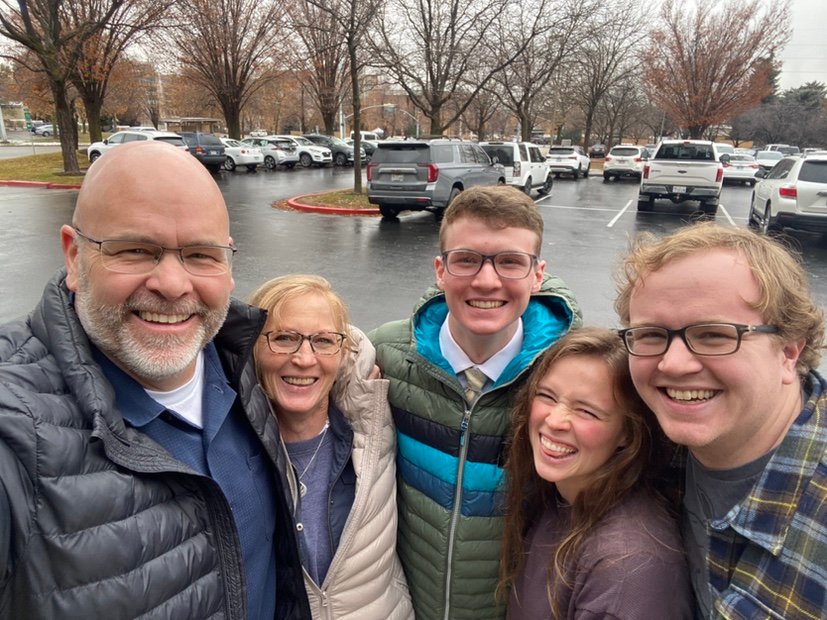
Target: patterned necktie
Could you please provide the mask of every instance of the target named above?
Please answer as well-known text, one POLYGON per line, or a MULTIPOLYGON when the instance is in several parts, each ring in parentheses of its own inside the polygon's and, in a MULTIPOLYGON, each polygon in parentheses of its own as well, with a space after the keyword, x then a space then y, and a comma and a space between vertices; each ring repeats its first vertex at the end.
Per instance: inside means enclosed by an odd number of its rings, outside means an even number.
POLYGON ((473 402, 478 398, 483 387, 486 383, 488 379, 486 375, 478 368, 473 366, 463 371, 468 386, 465 389, 465 395, 468 402, 473 402))

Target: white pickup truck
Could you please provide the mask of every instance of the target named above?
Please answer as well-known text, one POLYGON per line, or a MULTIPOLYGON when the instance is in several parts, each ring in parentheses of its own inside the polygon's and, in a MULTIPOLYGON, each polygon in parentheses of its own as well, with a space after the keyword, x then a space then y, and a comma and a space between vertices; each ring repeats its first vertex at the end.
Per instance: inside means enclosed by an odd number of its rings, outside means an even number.
POLYGON ((723 160, 727 160, 729 156, 719 154, 714 142, 699 140, 664 140, 659 145, 653 157, 648 160, 642 172, 638 200, 638 211, 653 211, 656 198, 670 199, 675 204, 688 200, 698 201, 704 214, 715 215, 717 211, 723 178, 723 160))

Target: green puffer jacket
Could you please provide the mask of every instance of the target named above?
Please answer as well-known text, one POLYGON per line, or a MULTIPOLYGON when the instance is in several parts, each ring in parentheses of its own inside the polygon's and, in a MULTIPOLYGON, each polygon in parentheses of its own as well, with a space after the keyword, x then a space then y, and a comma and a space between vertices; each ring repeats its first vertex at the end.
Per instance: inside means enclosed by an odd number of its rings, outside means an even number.
POLYGON ((417 618, 425 620, 503 618, 506 608, 495 603, 494 594, 497 581, 503 514, 504 443, 507 435, 514 392, 537 357, 570 328, 581 325, 582 315, 573 295, 560 278, 546 275, 540 291, 533 296, 523 316, 524 340, 522 351, 506 368, 497 382, 472 405, 466 402, 460 382, 439 348, 439 331, 448 311, 443 292, 431 287, 417 305, 413 318, 386 324, 369 334, 377 350, 377 362, 390 385, 389 397, 398 435, 399 519, 398 550, 408 581, 417 618))

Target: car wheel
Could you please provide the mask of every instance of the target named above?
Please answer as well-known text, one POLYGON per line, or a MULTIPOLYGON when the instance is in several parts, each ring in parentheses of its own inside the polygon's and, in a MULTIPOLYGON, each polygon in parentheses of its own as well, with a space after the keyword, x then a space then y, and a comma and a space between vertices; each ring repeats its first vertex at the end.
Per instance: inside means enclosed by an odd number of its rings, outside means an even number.
POLYGON ((589 178, 590 171, 590 167, 588 167, 582 172, 582 176, 585 178, 589 178))
POLYGON ((345 154, 343 153, 336 153, 334 162, 336 166, 344 167, 347 163, 347 158, 345 154))
POLYGON ((610 182, 612 179, 612 175, 611 175, 607 173, 603 173, 603 178, 604 182, 610 182))
POLYGON ((530 177, 526 180, 526 181, 523 188, 524 193, 529 196, 531 195, 532 187, 532 181, 530 177))
POLYGON ((638 203, 637 207, 638 211, 647 212, 653 211, 654 207, 654 198, 651 196, 639 194, 638 199, 638 203))
POLYGON ((307 153, 302 153, 300 156, 300 162, 301 164, 304 168, 308 168, 312 166, 312 156, 307 153))
POLYGON ((214 174, 215 174, 219 173, 224 164, 208 164, 210 165, 205 165, 208 170, 208 171, 214 174))
POLYGON ((49 131, 45 131, 40 134, 44 137, 48 137, 52 135, 51 134, 49 131))
POLYGON ((232 157, 227 156, 225 160, 224 165, 225 170, 226 170, 231 172, 235 170, 236 166, 236 165, 232 157))
POLYGON ((93 152, 89 154, 89 159, 92 163, 96 161, 101 155, 102 154, 96 151, 93 151, 93 152))
POLYGON ((399 211, 395 208, 387 205, 379 204, 379 209, 383 219, 396 219, 398 215, 399 211))
POLYGON ((714 218, 717 213, 719 204, 717 199, 713 201, 708 201, 700 204, 701 210, 704 216, 714 218))
POLYGON ((256 172, 257 170, 257 164, 248 164, 250 165, 246 165, 247 170, 250 172, 256 172))
POLYGON ((755 197, 754 192, 751 197, 749 211, 748 215, 747 222, 748 227, 754 230, 759 230, 759 221, 756 214, 755 207, 755 197))
POLYGON ((277 165, 277 163, 274 157, 269 155, 265 157, 264 162, 265 166, 269 169, 272 170, 276 169, 277 165))
POLYGON ((577 180, 581 174, 581 170, 579 166, 578 168, 573 170, 572 173, 574 181, 575 180, 577 180))
POLYGON ((760 232, 765 235, 779 231, 780 228, 772 217, 771 203, 768 202, 765 207, 762 222, 761 220, 760 232))
POLYGON ((538 191, 539 194, 544 196, 550 194, 552 190, 553 184, 553 177, 549 174, 546 178, 545 182, 541 188, 538 191))
POLYGON ((453 187, 450 193, 448 201, 446 205, 446 207, 450 205, 453 201, 461 192, 461 190, 457 187, 453 187))

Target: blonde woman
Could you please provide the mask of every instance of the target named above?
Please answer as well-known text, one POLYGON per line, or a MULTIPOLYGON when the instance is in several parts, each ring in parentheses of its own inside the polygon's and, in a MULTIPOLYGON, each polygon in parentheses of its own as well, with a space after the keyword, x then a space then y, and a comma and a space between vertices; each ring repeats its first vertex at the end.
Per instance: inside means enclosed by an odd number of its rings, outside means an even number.
POLYGON ((259 379, 273 406, 290 466, 282 473, 287 479, 304 572, 304 579, 314 618, 414 618, 407 586, 395 549, 397 523, 395 457, 395 435, 387 399, 388 381, 372 378, 375 350, 363 333, 349 324, 347 307, 323 277, 294 275, 272 279, 253 292, 250 303, 268 311, 267 323, 253 352, 259 379))

